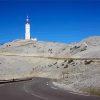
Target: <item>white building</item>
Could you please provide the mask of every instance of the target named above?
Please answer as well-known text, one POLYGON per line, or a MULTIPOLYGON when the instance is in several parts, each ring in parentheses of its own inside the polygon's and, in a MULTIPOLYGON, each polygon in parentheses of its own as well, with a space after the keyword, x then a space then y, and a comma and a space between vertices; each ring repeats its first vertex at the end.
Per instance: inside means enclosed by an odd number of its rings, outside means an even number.
POLYGON ((25 27, 25 40, 30 40, 30 24, 28 16, 27 17, 25 27))

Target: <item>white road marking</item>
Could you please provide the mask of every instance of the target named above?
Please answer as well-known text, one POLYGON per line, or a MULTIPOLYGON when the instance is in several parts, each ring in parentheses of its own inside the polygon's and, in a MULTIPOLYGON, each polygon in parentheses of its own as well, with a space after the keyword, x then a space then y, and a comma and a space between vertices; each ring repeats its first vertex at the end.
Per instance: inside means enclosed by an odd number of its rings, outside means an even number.
POLYGON ((48 85, 48 82, 45 84, 48 85))
POLYGON ((24 88, 25 92, 36 97, 40 98, 44 100, 48 100, 48 98, 43 97, 36 94, 29 92, 26 88, 24 84, 24 88))
POLYGON ((48 85, 48 84, 49 83, 45 84, 48 85))
POLYGON ((48 100, 48 98, 43 97, 32 93, 31 95, 32 95, 45 100, 48 100))
POLYGON ((50 88, 57 90, 57 88, 53 87, 50 88))
MULTIPOLYGON (((90 95, 89 95, 88 94, 86 95, 87 94, 77 93, 77 92, 68 92, 72 94, 76 94, 76 95, 82 95, 82 96, 90 96, 90 95)), ((92 95, 91 96, 92 96, 92 95)))

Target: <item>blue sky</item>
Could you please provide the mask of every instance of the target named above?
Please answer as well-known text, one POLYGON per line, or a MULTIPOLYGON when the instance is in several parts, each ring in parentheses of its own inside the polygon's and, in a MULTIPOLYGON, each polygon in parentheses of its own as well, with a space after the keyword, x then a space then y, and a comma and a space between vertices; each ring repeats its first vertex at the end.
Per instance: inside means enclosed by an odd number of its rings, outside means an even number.
POLYGON ((31 37, 37 37, 38 40, 42 41, 46 41, 65 42, 65 43, 76 42, 80 41, 83 39, 92 36, 99 36, 100 34, 100 1, 98 0, 0 0, 0 43, 11 41, 17 39, 24 39, 25 27, 26 16, 28 15, 30 19, 31 27, 31 37))

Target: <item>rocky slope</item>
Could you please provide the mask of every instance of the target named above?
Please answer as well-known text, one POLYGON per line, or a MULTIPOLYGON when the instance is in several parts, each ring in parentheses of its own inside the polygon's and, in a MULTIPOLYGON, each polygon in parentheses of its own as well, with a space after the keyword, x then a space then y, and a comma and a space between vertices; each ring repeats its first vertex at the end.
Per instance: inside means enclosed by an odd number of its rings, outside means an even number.
POLYGON ((59 43, 53 42, 49 42, 37 41, 37 42, 32 40, 28 41, 24 40, 18 40, 7 43, 1 46, 0 47, 0 53, 5 53, 10 52, 8 53, 24 54, 36 56, 40 56, 53 57, 72 58, 70 57, 79 58, 100 58, 100 52, 99 54, 100 48, 100 37, 98 36, 93 36, 95 37, 91 37, 84 40, 79 43, 71 44, 59 43))
POLYGON ((100 48, 100 37, 98 37, 94 36, 96 37, 91 37, 80 42, 81 43, 72 44, 56 43, 50 42, 34 41, 18 40, 10 42, 0 46, 0 78, 1 82, 3 80, 15 79, 31 77, 44 77, 53 78, 58 80, 57 83, 53 83, 58 86, 65 87, 71 91, 77 92, 81 92, 85 91, 85 92, 92 87, 92 88, 99 89, 100 87, 100 60, 98 59, 89 59, 92 58, 100 58, 100 52, 99 54, 100 48), (80 59, 83 58, 88 58, 88 60, 86 59, 80 59), (71 59, 74 58, 76 59, 71 59))

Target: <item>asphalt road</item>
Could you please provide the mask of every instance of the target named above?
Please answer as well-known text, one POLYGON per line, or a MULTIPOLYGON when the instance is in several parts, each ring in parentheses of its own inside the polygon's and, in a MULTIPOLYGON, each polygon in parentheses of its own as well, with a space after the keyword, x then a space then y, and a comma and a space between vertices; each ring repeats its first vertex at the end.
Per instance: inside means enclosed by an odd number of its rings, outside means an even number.
POLYGON ((0 84, 0 100, 100 100, 100 97, 92 96, 86 96, 80 95, 69 93, 69 92, 62 89, 60 89, 52 85, 52 81, 48 79, 40 78, 33 78, 33 80, 28 81, 16 82, 12 83, 0 84))

